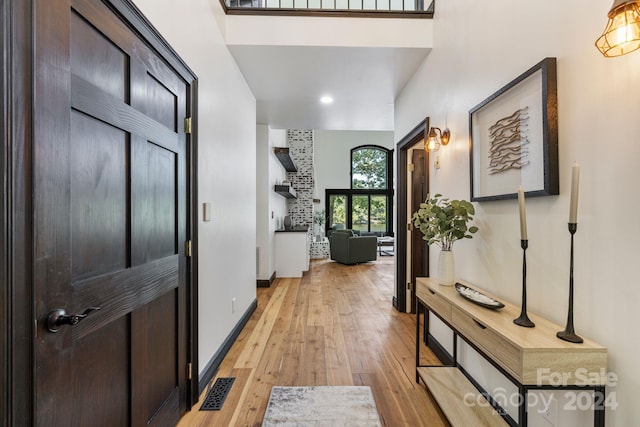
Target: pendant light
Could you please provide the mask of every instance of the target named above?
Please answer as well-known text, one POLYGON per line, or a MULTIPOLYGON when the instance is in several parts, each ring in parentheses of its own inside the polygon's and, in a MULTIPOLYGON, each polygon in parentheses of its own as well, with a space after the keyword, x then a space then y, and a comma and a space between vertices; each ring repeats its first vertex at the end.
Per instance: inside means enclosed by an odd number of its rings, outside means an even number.
POLYGON ((614 57, 624 55, 640 48, 640 0, 615 0, 608 14, 609 20, 603 34, 599 37, 595 43, 596 46, 605 57, 614 57))

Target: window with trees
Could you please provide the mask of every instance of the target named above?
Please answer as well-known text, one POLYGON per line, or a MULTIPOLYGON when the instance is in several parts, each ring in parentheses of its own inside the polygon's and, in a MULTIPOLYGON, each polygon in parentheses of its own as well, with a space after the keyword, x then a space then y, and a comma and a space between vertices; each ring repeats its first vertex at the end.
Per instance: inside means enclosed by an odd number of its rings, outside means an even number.
POLYGON ((388 150, 381 147, 371 146, 357 147, 351 151, 351 176, 352 180, 351 189, 388 189, 388 150))
POLYGON ((392 163, 392 151, 380 146, 365 145, 351 149, 351 189, 326 190, 326 210, 328 214, 327 228, 339 229, 344 228, 357 230, 363 233, 374 233, 378 235, 385 235, 392 234, 392 203, 393 191, 391 183, 393 174, 392 163))

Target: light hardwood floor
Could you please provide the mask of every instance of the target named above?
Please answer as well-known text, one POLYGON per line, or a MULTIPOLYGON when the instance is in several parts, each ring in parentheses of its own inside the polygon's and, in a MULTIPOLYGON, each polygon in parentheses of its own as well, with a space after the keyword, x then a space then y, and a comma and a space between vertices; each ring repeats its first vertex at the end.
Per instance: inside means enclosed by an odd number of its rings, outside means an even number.
MULTIPOLYGON (((272 386, 353 385, 369 385, 372 389, 383 426, 442 426, 447 424, 423 385, 415 382, 415 315, 400 313, 391 306, 394 289, 394 257, 379 257, 377 262, 348 266, 325 260, 314 260, 308 273, 301 279, 277 279, 270 288, 258 289, 258 307, 221 365, 215 377, 236 377, 235 381, 221 411, 200 411, 196 406, 180 420, 179 426, 261 426, 272 386)), ((425 347, 423 363, 439 363, 425 347)), ((199 401, 206 396, 206 389, 199 401)))

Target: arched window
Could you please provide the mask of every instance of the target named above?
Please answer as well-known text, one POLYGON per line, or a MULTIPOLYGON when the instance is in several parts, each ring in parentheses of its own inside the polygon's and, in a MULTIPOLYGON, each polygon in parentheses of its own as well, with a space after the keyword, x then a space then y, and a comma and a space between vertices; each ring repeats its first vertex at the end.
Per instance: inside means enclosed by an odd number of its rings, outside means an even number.
POLYGON ((389 189, 389 167, 390 159, 389 150, 383 147, 373 146, 362 146, 351 149, 351 189, 389 189))
POLYGON ((327 229, 349 228, 365 234, 373 234, 381 236, 392 234, 392 210, 393 190, 392 179, 393 175, 392 162, 393 151, 380 146, 364 145, 351 149, 351 188, 342 190, 326 190, 326 209, 328 214, 327 229))

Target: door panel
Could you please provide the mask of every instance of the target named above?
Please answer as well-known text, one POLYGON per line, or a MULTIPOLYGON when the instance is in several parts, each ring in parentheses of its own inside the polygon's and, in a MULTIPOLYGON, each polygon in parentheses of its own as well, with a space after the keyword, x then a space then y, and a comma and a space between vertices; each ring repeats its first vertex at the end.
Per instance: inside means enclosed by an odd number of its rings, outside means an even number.
POLYGON ((74 353, 83 354, 85 358, 94 362, 85 366, 82 375, 74 376, 73 389, 73 399, 77 407, 86 409, 74 411, 70 426, 126 426, 129 421, 129 392, 126 380, 128 376, 129 364, 128 356, 129 352, 129 316, 123 316, 116 320, 111 325, 83 338, 75 340, 74 353), (102 368, 100 360, 110 360, 108 371, 102 368))
POLYGON ((177 106, 178 100, 174 93, 150 74, 148 74, 146 83, 147 91, 146 99, 158 100, 147 105, 146 114, 168 128, 177 131, 177 106))
POLYGON ((150 143, 146 143, 143 149, 146 153, 141 160, 147 164, 146 172, 140 191, 147 193, 136 198, 135 206, 137 215, 134 221, 135 225, 142 228, 138 237, 144 242, 143 253, 141 257, 136 257, 136 262, 147 262, 176 254, 177 250, 176 185, 177 185, 176 154, 166 149, 150 143))
POLYGON ((370 197, 370 216, 371 220, 370 227, 370 231, 379 233, 386 234, 388 229, 387 222, 388 222, 387 213, 389 211, 389 207, 387 205, 388 196, 372 195, 370 197))
MULTIPOLYGON (((412 205, 409 217, 419 209, 420 205, 426 198, 428 190, 427 185, 426 152, 422 149, 412 149, 412 163, 414 166, 414 170, 411 174, 412 178, 410 186, 412 205)), ((415 290, 416 277, 425 276, 428 268, 426 255, 427 247, 422 237, 422 233, 418 230, 411 231, 411 263, 410 280, 415 290)), ((411 291, 411 312, 416 313, 415 291, 411 291)))
POLYGON ((173 394, 178 386, 178 380, 175 369, 177 362, 175 351, 177 335, 177 328, 175 323, 167 324, 166 317, 168 313, 176 315, 177 304, 177 296, 175 291, 171 291, 149 304, 148 304, 146 325, 147 329, 148 348, 154 350, 147 355, 147 371, 155 374, 146 376, 149 393, 147 404, 147 414, 149 419, 158 410, 169 396, 176 398, 173 394))
POLYGON ((77 281, 98 275, 122 270, 127 267, 127 225, 126 213, 128 209, 127 202, 127 167, 128 135, 124 131, 77 112, 71 112, 70 149, 71 165, 81 165, 83 167, 71 168, 71 212, 72 280, 77 281))
POLYGON ((326 204, 326 208, 328 220, 327 221, 327 231, 329 228, 338 229, 343 229, 347 228, 347 196, 342 194, 327 194, 326 197, 327 202, 326 204))
POLYGON ((176 290, 172 290, 150 303, 139 308, 132 313, 133 334, 132 347, 132 369, 135 374, 132 377, 132 390, 135 403, 132 409, 132 425, 175 425, 174 415, 180 405, 179 400, 181 396, 179 375, 174 368, 178 361, 174 351, 179 335, 176 324, 166 324, 167 313, 177 313, 178 294, 176 290))
POLYGON ((186 305, 187 267, 182 243, 187 239, 187 139, 179 124, 187 114, 188 84, 100 0, 36 1, 35 98, 42 100, 34 108, 34 215, 36 267, 34 275, 37 315, 39 326, 36 342, 36 420, 38 425, 118 425, 174 425, 186 407, 187 314, 186 305), (63 308, 73 315, 93 306, 101 307, 75 326, 62 326, 57 334, 47 331, 47 316, 52 310, 63 308))
POLYGON ((362 232, 366 232, 370 231, 369 214, 369 196, 365 195, 352 195, 352 224, 351 228, 362 232))
POLYGON ((71 16, 71 32, 73 36, 70 41, 71 65, 74 74, 106 93, 123 102, 128 102, 127 71, 129 67, 129 57, 121 50, 76 12, 72 11, 71 16))

